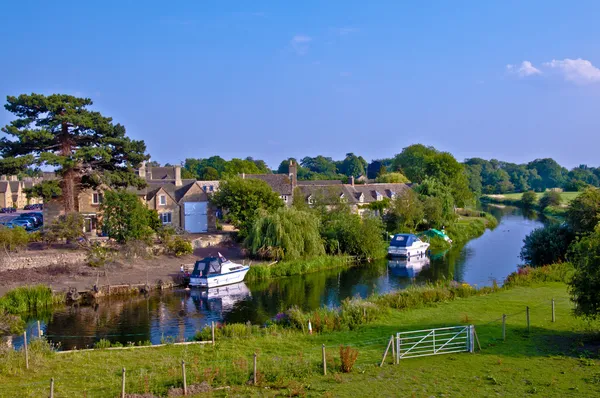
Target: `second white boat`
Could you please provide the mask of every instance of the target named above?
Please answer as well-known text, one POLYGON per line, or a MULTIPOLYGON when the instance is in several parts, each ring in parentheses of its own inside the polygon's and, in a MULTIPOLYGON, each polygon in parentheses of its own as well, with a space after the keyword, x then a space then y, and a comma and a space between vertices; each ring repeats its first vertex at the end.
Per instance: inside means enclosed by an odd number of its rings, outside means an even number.
POLYGON ((221 256, 217 257, 207 257, 196 262, 190 278, 189 286, 196 287, 210 288, 238 283, 243 281, 250 267, 245 265, 235 263, 221 256))

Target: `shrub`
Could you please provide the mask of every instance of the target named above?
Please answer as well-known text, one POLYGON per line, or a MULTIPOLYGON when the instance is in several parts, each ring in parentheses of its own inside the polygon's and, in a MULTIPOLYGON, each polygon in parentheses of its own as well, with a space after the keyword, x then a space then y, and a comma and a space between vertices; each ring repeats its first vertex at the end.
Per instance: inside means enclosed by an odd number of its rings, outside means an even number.
POLYGON ((111 346, 111 342, 107 339, 103 339, 105 338, 101 339, 95 343, 94 344, 94 349, 103 349, 110 348, 111 346))
POLYGON ((562 200, 560 192, 552 190, 548 191, 546 191, 540 199, 539 201, 539 205, 542 210, 549 206, 557 206, 561 204, 561 200, 562 200))
POLYGON ((96 267, 103 267, 108 261, 112 260, 114 256, 114 252, 109 248, 105 247, 98 243, 93 243, 90 247, 87 254, 87 261, 89 266, 96 267))
POLYGON ((522 206, 526 208, 530 208, 534 207, 536 202, 537 202, 537 195, 532 191, 527 191, 522 194, 521 201, 522 206))
POLYGON ((54 294, 50 288, 44 285, 36 285, 34 286, 27 286, 21 287, 8 291, 4 296, 0 297, 0 311, 4 310, 8 313, 13 314, 21 314, 36 311, 42 311, 55 305, 64 302, 64 295, 54 294))
POLYGON ((524 244, 520 254, 521 259, 531 266, 536 267, 564 261, 569 247, 575 236, 573 232, 568 226, 556 224, 552 224, 535 230, 525 237, 524 244))
POLYGON ((598 292, 600 289, 600 227, 597 227, 596 231, 573 244, 570 255, 571 255, 575 271, 573 278, 570 282, 570 291, 573 296, 573 300, 576 304, 575 309, 575 314, 595 319, 600 318, 600 296, 598 292))
POLYGON ((0 226, 0 247, 2 247, 5 252, 12 251, 17 251, 25 247, 30 241, 30 237, 26 230, 20 227, 10 228, 5 228, 4 226, 0 226))
POLYGON ((167 252, 170 254, 178 257, 191 254, 193 253, 193 248, 191 242, 187 240, 180 236, 176 236, 173 238, 168 240, 167 245, 166 243, 167 248, 167 252))
POLYGON ((20 334, 24 329, 25 324, 23 320, 18 316, 11 314, 7 313, 4 309, 0 309, 0 336, 9 335, 20 334))
POLYGON ((138 198, 136 194, 122 190, 108 190, 104 192, 104 200, 101 206, 101 211, 103 212, 102 225, 103 230, 109 237, 114 239, 121 244, 132 240, 140 240, 149 241, 150 237, 154 234, 153 228, 157 228, 160 224, 157 213, 148 209, 138 198))
POLYGON ((345 346, 340 346, 341 371, 345 373, 350 373, 357 359, 358 355, 358 350, 354 349, 349 346, 343 347, 345 346))
POLYGON ((43 239, 48 243, 56 242, 63 239, 69 242, 83 237, 84 220, 82 215, 78 213, 72 213, 60 216, 44 230, 43 239))
POLYGON ((544 282, 562 282, 566 283, 570 282, 573 277, 575 271, 573 265, 565 262, 566 263, 560 263, 552 264, 535 268, 533 267, 521 267, 515 272, 508 275, 504 283, 504 287, 527 286, 537 283, 544 282))
POLYGON ((567 219, 572 228, 579 233, 585 233, 592 232, 596 226, 600 221, 600 189, 594 188, 588 188, 572 201, 567 212, 567 219))
POLYGON ((399 172, 390 172, 392 173, 387 173, 379 175, 376 179, 376 183, 407 183, 409 182, 408 178, 401 173, 399 172))

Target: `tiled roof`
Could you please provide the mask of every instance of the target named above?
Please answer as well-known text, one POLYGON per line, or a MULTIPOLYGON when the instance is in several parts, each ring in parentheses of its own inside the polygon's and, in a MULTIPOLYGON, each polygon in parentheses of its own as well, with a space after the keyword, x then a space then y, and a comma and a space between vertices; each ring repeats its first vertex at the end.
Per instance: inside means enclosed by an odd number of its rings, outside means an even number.
POLYGON ((19 192, 20 185, 20 181, 10 181, 9 183, 11 187, 11 189, 15 194, 18 190, 19 192))
POLYGON ((402 183, 385 184, 356 184, 353 186, 350 184, 326 185, 307 185, 299 186, 304 198, 308 199, 311 195, 314 201, 320 198, 322 200, 337 200, 343 194, 348 203, 354 204, 363 203, 369 203, 377 201, 377 193, 383 196, 391 199, 396 195, 401 194, 407 190, 409 186, 402 183), (363 195, 363 202, 360 201, 361 195, 363 195))
POLYGON ((290 179, 288 175, 284 174, 245 174, 244 179, 259 179, 265 181, 273 190, 281 195, 292 195, 292 187, 290 179))
POLYGON ((299 186, 320 185, 318 186, 325 185, 341 185, 343 181, 337 180, 303 180, 297 182, 297 185, 299 186))
POLYGON ((4 193, 7 192, 9 186, 9 182, 7 181, 0 181, 0 193, 4 193))
POLYGON ((174 180, 175 178, 175 168, 173 167, 152 167, 147 171, 152 174, 151 175, 151 179, 154 180, 174 180))

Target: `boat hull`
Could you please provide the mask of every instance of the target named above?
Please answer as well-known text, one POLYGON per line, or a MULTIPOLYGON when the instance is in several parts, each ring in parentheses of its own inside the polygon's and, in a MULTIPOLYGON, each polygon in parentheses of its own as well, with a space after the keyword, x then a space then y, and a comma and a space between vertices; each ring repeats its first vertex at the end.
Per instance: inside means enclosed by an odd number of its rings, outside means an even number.
POLYGON ((408 258, 426 255, 430 245, 424 242, 422 244, 416 247, 398 247, 390 246, 388 249, 388 255, 391 257, 408 258))
POLYGON ((192 287, 211 288, 228 285, 235 284, 243 281, 246 275, 250 268, 247 266, 233 272, 223 274, 215 275, 211 275, 208 277, 191 277, 189 285, 192 287))

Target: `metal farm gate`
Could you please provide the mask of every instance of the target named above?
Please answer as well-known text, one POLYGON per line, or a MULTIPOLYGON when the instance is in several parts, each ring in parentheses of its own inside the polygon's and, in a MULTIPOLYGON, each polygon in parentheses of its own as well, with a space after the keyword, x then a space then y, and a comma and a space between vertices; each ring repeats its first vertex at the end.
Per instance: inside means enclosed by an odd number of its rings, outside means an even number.
POLYGON ((403 332, 397 333, 396 342, 396 353, 398 362, 402 359, 443 354, 474 351, 474 328, 472 324, 467 326, 460 326, 403 332))

